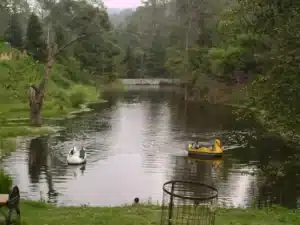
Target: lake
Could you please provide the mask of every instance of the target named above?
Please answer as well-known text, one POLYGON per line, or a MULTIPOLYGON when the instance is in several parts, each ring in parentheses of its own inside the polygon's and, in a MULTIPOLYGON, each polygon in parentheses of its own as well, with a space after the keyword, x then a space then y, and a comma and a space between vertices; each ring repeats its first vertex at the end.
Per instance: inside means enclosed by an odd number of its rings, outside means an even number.
POLYGON ((156 203, 162 201, 162 186, 164 182, 174 179, 184 179, 197 181, 215 186, 219 192, 218 202, 221 206, 248 207, 254 205, 263 206, 271 204, 278 204, 291 208, 300 208, 300 181, 299 177, 300 167, 294 149, 285 145, 280 139, 264 135, 261 128, 253 121, 238 121, 232 107, 194 103, 187 103, 182 101, 175 88, 136 87, 128 89, 125 93, 104 93, 104 97, 108 102, 93 106, 94 111, 69 120, 57 122, 57 124, 66 128, 55 135, 47 137, 31 138, 18 138, 18 149, 3 160, 4 170, 11 175, 15 184, 19 185, 24 198, 36 200, 42 199, 60 205, 86 205, 113 206, 133 203, 134 197, 139 197, 142 201, 156 203), (225 152, 223 160, 202 160, 188 157, 185 149, 187 144, 192 141, 208 141, 218 137, 224 146, 225 152), (84 166, 67 166, 66 161, 67 154, 73 145, 82 145, 87 148, 88 156, 88 163, 84 166))

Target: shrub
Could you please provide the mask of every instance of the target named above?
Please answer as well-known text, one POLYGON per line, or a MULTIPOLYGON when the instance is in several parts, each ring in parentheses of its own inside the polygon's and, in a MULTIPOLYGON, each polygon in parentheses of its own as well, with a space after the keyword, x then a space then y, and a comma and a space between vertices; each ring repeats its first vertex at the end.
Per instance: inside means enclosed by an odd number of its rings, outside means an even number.
POLYGON ((74 86, 70 92, 69 99, 70 97, 70 102, 72 106, 72 107, 77 108, 86 101, 87 96, 85 91, 84 88, 83 88, 79 85, 75 86, 74 86))
POLYGON ((5 174, 3 170, 0 170, 0 193, 9 193, 12 187, 12 180, 9 175, 5 174))

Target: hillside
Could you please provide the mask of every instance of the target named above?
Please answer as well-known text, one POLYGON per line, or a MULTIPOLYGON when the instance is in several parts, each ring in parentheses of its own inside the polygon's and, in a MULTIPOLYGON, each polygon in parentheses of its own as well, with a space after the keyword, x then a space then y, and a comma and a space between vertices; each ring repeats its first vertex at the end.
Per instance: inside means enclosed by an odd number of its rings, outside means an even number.
POLYGON ((92 98, 97 99, 96 85, 114 83, 117 79, 115 58, 120 52, 109 18, 105 9, 100 10, 91 3, 84 1, 59 1, 49 5, 36 6, 42 10, 47 11, 47 16, 41 17, 36 10, 31 11, 27 1, 21 0, 20 6, 22 9, 16 11, 14 7, 9 4, 2 5, 3 9, 10 18, 6 25, 0 28, 1 51, 2 55, 0 69, 1 75, 0 96, 3 100, 0 104, 1 117, 5 119, 29 117, 32 125, 37 127, 42 125, 42 119, 46 117, 60 116, 79 108, 92 98), (22 17, 23 13, 27 17, 22 17))
MULTIPOLYGON (((17 50, 2 42, 0 42, 0 96, 1 100, 0 107, 0 115, 2 120, 22 118, 28 118, 29 111, 28 98, 28 89, 30 84, 38 85, 44 72, 43 64, 36 62, 28 55, 17 50)), ((63 64, 56 64, 53 69, 49 83, 42 113, 44 117, 50 117, 65 114, 79 107, 83 103, 88 100, 97 100, 97 95, 96 90, 92 83, 84 83, 76 81, 76 76, 87 76, 79 68, 78 63, 73 59, 69 59, 63 64)))
POLYGON ((107 8, 107 11, 108 15, 114 14, 118 14, 119 13, 123 10, 125 9, 117 8, 107 8))

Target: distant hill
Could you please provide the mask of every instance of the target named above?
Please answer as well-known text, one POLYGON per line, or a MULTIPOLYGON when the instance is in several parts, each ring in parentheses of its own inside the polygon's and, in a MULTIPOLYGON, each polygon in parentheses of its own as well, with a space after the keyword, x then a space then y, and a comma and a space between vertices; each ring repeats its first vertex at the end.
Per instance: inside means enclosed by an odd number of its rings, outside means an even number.
POLYGON ((107 11, 110 18, 111 23, 115 26, 117 26, 125 22, 126 18, 132 15, 135 11, 135 9, 133 8, 124 9, 112 8, 108 8, 107 11))
POLYGON ((119 13, 125 9, 117 8, 107 8, 107 12, 109 15, 112 14, 119 13))

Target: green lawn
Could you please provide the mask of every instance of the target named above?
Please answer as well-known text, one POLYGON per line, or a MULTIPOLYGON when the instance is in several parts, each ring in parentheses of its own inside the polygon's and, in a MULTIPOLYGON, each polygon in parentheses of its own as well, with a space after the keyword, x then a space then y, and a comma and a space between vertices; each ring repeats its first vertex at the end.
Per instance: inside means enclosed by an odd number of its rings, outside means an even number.
MULTIPOLYGON (((47 121, 52 119, 56 120, 60 119, 64 119, 76 116, 78 114, 85 113, 91 111, 91 110, 88 106, 84 104, 79 108, 66 108, 62 111, 55 106, 51 107, 51 104, 45 104, 42 114, 44 121, 42 127, 33 127, 29 126, 29 117, 28 119, 29 111, 29 107, 25 104, 19 104, 1 105, 0 103, 0 118, 1 122, 0 131, 0 137, 3 138, 21 136, 34 136, 47 135, 55 133, 60 129, 59 127, 47 126, 47 121)), ((96 104, 106 102, 101 99, 93 102, 91 100, 88 104, 98 103, 96 104)))
MULTIPOLYGON (((23 201, 21 204, 22 225, 29 225, 88 225, 153 225, 159 225, 161 217, 161 209, 159 206, 141 205, 135 206, 113 207, 56 207, 39 202, 23 201)), ((216 221, 216 225, 296 225, 300 224, 300 213, 291 210, 280 208, 269 208, 264 210, 254 209, 217 209, 216 221)))

